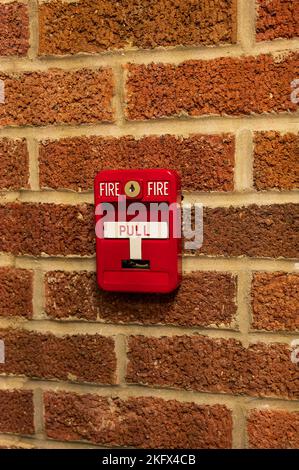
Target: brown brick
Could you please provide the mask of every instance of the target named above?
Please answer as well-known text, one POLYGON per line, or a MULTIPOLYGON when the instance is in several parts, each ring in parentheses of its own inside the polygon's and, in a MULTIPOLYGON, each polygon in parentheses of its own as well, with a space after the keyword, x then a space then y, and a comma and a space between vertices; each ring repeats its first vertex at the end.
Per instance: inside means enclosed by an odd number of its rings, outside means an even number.
POLYGON ((70 205, 41 204, 27 203, 9 203, 11 204, 0 205, 0 252, 10 252, 16 254, 27 254, 36 255, 45 253, 49 255, 90 255, 94 253, 94 225, 93 206, 85 204, 76 206, 70 205))
POLYGON ((140 295, 136 294, 112 293, 100 291, 96 283, 96 274, 86 272, 65 272, 58 271, 46 273, 46 313, 53 318, 66 318, 71 316, 93 320, 99 315, 100 319, 113 323, 168 324, 191 326, 207 326, 213 324, 222 324, 229 325, 233 321, 236 311, 235 297, 236 293, 236 278, 227 273, 200 272, 184 275, 182 284, 178 291, 170 295, 144 294, 140 295))
POLYGON ((233 136, 229 134, 223 135, 193 135, 185 138, 168 135, 143 137, 138 139, 128 136, 120 138, 86 137, 67 138, 59 140, 42 142, 40 148, 40 187, 57 189, 62 188, 77 190, 90 190, 93 186, 94 175, 102 169, 151 168, 168 168, 177 170, 181 174, 183 190, 192 191, 233 191, 234 155, 235 145, 233 136))
POLYGON ((55 319, 63 319, 69 317, 83 318, 89 320, 95 320, 100 313, 101 297, 101 293, 96 282, 96 274, 84 271, 74 272, 53 271, 47 273, 45 277, 46 314, 55 319))
POLYGON ((252 344, 248 349, 244 348, 240 342, 233 339, 218 339, 195 335, 193 336, 179 336, 155 338, 140 336, 134 336, 130 338, 129 345, 127 378, 128 382, 163 387, 180 388, 206 392, 241 394, 246 394, 254 396, 274 396, 298 399, 299 381, 298 367, 291 362, 290 351, 289 347, 283 344, 252 344))
POLYGON ((232 0, 213 0, 213 6, 209 1, 197 2, 190 0, 144 0, 140 3, 133 0, 128 0, 120 2, 112 2, 108 0, 86 0, 75 4, 67 4, 62 1, 53 1, 40 5, 39 13, 40 21, 40 53, 53 55, 72 54, 82 52, 95 53, 107 50, 139 48, 153 48, 159 46, 194 45, 229 43, 236 42, 236 2, 232 0))
POLYGON ((278 38, 291 38, 299 36, 299 21, 298 6, 294 0, 257 0, 258 4, 257 9, 257 20, 256 25, 257 39, 258 41, 271 40, 278 38))
POLYGON ((298 258, 299 234, 299 205, 293 204, 273 204, 275 205, 263 206, 251 205, 246 207, 210 208, 206 208, 204 212, 203 235, 203 245, 199 252, 210 255, 239 256, 261 257, 276 258, 280 257, 289 258, 298 258))
POLYGON ((29 187, 29 159, 27 145, 25 139, 14 140, 6 138, 2 138, 0 141, 0 189, 2 190, 7 189, 16 190, 29 187))
POLYGON ((299 329, 299 275, 295 274, 278 272, 276 273, 254 273, 251 292, 252 302, 252 327, 261 330, 294 330, 299 329))
POLYGON ((97 334, 93 335, 68 335, 59 337, 49 333, 41 333, 16 329, 1 329, 0 337, 5 343, 5 364, 0 364, 0 373, 5 374, 47 379, 68 380, 78 382, 85 382, 111 384, 115 384, 115 374, 116 362, 114 350, 114 342, 112 338, 102 336, 97 334))
POLYGON ((32 305, 33 287, 33 272, 23 269, 18 269, 7 267, 2 267, 0 270, 0 317, 19 316, 30 318, 32 317, 33 309, 32 305))
POLYGON ((112 71, 108 69, 91 70, 85 69, 73 71, 64 71, 57 69, 53 69, 46 72, 29 72, 6 75, 0 72, 0 79, 4 81, 5 87, 5 104, 0 105, 0 126, 39 125, 62 124, 62 123, 71 124, 92 123, 102 121, 112 121, 113 116, 112 109, 113 82, 112 71))
POLYGON ((28 9, 27 5, 22 4, 18 2, 12 2, 14 3, 0 5, 0 56, 22 56, 27 54, 29 47, 29 26, 28 9))
POLYGON ((283 135, 278 132, 270 131, 272 132, 260 132, 255 134, 254 143, 254 184, 256 189, 261 190, 276 189, 287 190, 299 188, 298 164, 299 152, 299 134, 288 133, 283 135))
POLYGON ((49 392, 44 394, 45 410, 45 426, 48 437, 65 441, 89 441, 93 443, 114 446, 128 446, 146 448, 227 448, 232 446, 232 423, 231 412, 224 406, 219 405, 207 406, 149 397, 135 397, 124 400, 117 398, 108 398, 92 394, 80 395, 73 393, 59 392, 61 393, 49 392))
POLYGON ((290 412, 283 410, 259 410, 257 409, 250 412, 247 423, 247 429, 250 448, 265 448, 288 449, 293 448, 298 449, 299 445, 299 436, 298 432, 299 426, 299 412, 290 412))
POLYGON ((33 394, 31 390, 0 390, 0 407, 1 411, 0 416, 0 433, 8 433, 23 434, 27 435, 34 434, 34 416, 33 394))
POLYGON ((231 274, 211 272, 195 272, 190 274, 185 274, 181 285, 177 291, 168 295, 150 295, 126 294, 103 292, 102 297, 101 315, 106 321, 117 322, 130 322, 148 324, 160 323, 187 326, 207 326, 215 324, 219 325, 223 324, 227 326, 231 324, 236 314, 236 305, 235 301, 236 291, 236 279, 231 274))
POLYGON ((299 73, 298 53, 291 53, 283 57, 276 57, 269 55, 261 55, 257 57, 223 58, 208 60, 187 61, 177 65, 168 64, 128 65, 127 92, 127 118, 133 120, 137 120, 184 115, 194 116, 209 115, 246 115, 275 112, 297 111, 297 106, 291 102, 290 96, 291 92, 290 83, 299 73))

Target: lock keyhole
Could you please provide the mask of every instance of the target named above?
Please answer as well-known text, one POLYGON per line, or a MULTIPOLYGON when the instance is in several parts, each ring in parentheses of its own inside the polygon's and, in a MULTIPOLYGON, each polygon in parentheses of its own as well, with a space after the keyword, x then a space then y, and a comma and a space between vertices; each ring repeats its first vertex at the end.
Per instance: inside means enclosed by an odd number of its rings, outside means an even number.
POLYGON ((126 196, 131 197, 129 198, 133 198, 138 197, 141 191, 141 187, 139 182, 134 180, 133 180, 126 182, 124 189, 126 196))

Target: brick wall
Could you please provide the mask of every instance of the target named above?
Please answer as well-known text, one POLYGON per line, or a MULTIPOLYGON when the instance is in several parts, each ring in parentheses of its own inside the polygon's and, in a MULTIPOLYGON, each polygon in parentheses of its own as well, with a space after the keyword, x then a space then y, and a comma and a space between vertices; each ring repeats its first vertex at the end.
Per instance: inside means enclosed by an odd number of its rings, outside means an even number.
POLYGON ((264 447, 298 447, 299 391, 299 366, 291 361, 291 342, 299 336, 298 195, 298 169, 299 153, 297 87, 299 76, 298 34, 298 11, 293 0, 132 0, 113 2, 109 0, 46 1, 0 0, 0 184, 0 339, 5 343, 6 363, 0 365, 0 447, 84 447, 105 446, 225 448, 264 447), (204 244, 199 252, 183 254, 184 279, 178 292, 167 296, 106 293, 98 291, 95 279, 92 184, 95 173, 103 168, 129 168, 134 167, 170 167, 181 172, 185 201, 204 203, 204 244))

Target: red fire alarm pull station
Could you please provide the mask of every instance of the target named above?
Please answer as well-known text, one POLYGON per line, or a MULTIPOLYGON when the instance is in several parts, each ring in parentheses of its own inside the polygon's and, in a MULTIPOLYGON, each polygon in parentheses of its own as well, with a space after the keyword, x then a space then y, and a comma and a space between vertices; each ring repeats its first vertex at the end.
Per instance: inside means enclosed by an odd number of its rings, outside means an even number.
POLYGON ((104 170, 98 173, 95 179, 96 255, 97 259, 97 278, 99 286, 103 289, 109 291, 146 292, 167 293, 177 288, 181 279, 181 254, 180 179, 176 171, 162 169, 138 170, 104 170))

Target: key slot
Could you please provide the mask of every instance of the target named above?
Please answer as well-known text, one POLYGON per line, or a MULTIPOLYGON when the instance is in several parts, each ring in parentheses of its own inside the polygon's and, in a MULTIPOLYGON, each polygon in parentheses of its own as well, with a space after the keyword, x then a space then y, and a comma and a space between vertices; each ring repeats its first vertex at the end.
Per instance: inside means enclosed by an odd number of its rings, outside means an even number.
POLYGON ((125 269, 141 269, 145 270, 146 269, 150 269, 150 261, 148 260, 128 259, 130 260, 122 260, 122 268, 125 269))

